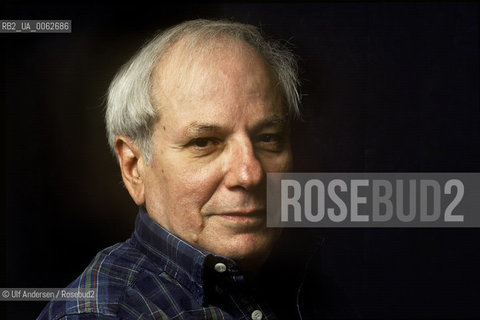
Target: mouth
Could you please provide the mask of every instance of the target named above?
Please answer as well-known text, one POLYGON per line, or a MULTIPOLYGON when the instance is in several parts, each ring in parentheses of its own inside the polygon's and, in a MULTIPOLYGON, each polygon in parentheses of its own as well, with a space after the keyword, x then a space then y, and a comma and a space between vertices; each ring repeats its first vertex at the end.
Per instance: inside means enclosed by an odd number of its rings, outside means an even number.
POLYGON ((225 221, 236 224, 245 225, 250 225, 262 223, 265 219, 266 213, 264 209, 257 209, 253 210, 239 211, 231 212, 227 212, 213 215, 225 221))

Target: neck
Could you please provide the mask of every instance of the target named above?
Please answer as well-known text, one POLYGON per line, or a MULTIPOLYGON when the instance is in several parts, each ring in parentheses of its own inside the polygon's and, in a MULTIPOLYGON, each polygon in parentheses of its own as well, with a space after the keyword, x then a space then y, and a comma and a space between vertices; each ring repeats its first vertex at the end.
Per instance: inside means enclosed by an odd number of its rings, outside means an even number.
POLYGON ((236 261, 245 278, 247 282, 254 282, 258 275, 260 270, 269 256, 270 252, 266 254, 247 259, 237 260, 236 261))

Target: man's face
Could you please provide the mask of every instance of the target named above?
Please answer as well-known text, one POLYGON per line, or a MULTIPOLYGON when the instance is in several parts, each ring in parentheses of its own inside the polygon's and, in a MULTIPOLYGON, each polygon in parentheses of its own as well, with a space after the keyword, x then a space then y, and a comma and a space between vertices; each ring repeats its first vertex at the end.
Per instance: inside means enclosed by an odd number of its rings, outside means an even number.
POLYGON ((288 171, 291 167, 292 159, 287 127, 287 120, 276 80, 260 56, 244 43, 218 42, 207 51, 192 55, 194 59, 189 58, 182 45, 176 45, 166 59, 160 62, 154 74, 153 97, 161 115, 153 134, 153 161, 146 166, 144 183, 146 208, 152 218, 168 230, 187 241, 216 254, 242 261, 254 260, 263 261, 279 233, 278 229, 266 229, 266 172, 277 172, 288 171))

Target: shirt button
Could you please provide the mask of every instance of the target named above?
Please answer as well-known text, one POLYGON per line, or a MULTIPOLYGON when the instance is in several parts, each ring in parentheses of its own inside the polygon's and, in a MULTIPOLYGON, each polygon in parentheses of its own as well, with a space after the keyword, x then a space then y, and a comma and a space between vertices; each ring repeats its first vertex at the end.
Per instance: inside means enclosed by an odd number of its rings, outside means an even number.
POLYGON ((263 316, 262 312, 259 310, 254 310, 251 315, 251 319, 254 320, 261 320, 263 316))
POLYGON ((220 273, 222 273, 226 271, 227 269, 226 265, 222 263, 216 263, 214 267, 215 271, 216 271, 220 273))

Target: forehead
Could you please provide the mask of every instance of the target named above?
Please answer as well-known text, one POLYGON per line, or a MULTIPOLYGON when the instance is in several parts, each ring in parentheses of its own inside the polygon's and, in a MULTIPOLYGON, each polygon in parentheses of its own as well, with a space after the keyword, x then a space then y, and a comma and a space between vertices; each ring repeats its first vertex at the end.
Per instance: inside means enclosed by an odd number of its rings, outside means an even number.
POLYGON ((229 100, 236 99, 279 100, 281 96, 277 79, 274 73, 263 57, 248 44, 239 40, 224 36, 220 38, 210 39, 193 39, 187 38, 177 41, 159 61, 152 75, 152 95, 154 103, 161 113, 163 108, 178 108, 180 103, 191 103, 193 98, 198 102, 210 102, 214 100, 221 100, 225 103, 229 100))

